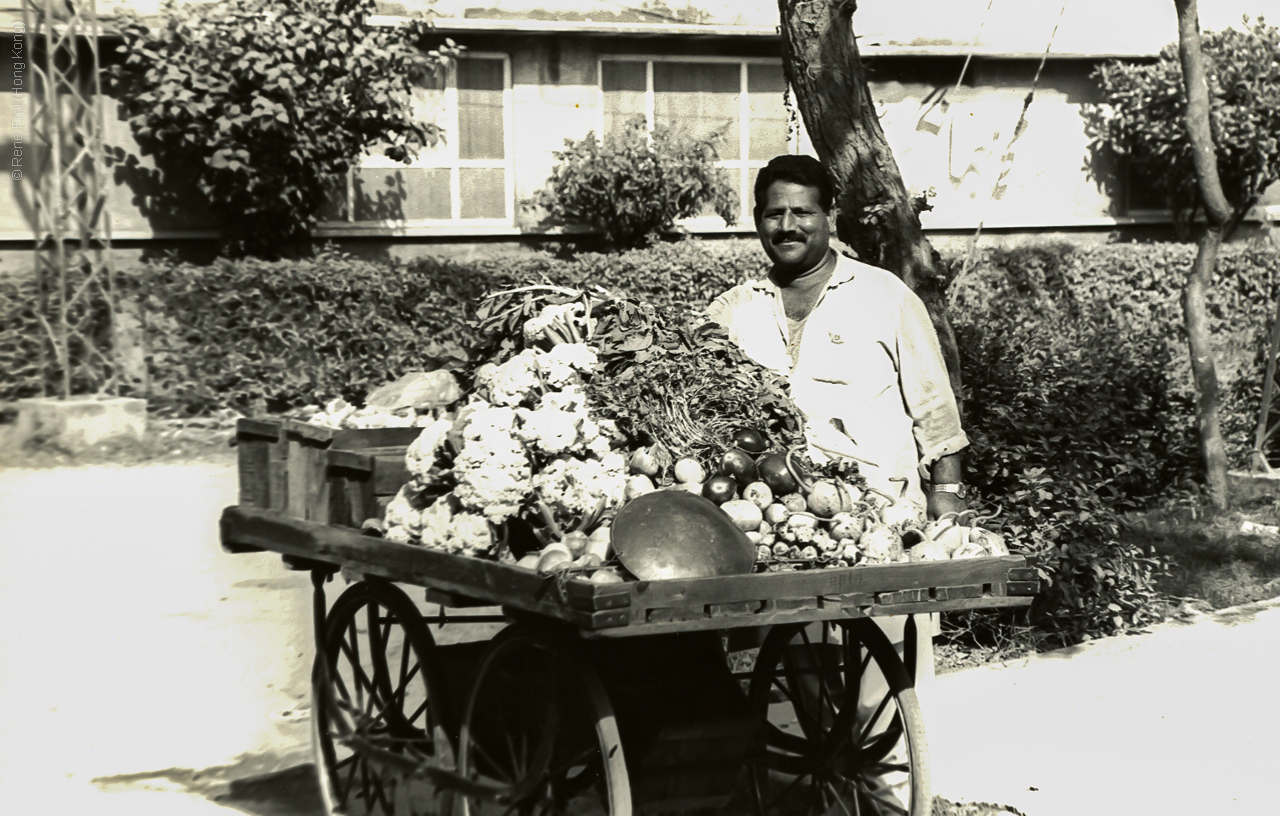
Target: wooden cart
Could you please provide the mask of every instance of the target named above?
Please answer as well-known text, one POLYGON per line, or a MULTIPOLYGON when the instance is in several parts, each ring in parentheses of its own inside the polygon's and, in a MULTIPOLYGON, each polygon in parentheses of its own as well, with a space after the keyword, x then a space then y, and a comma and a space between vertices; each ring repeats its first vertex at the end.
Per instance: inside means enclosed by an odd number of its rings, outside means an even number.
POLYGON ((275 551, 293 568, 312 572, 316 643, 312 719, 318 777, 328 811, 347 814, 628 814, 680 812, 791 814, 843 813, 928 815, 931 802, 925 738, 910 668, 871 617, 1029 604, 1038 588, 1037 572, 1021 556, 756 574, 731 577, 596 584, 573 574, 542 576, 514 566, 390 542, 359 530, 407 479, 402 454, 419 429, 327 430, 293 422, 242 422, 239 431, 241 503, 223 511, 221 541, 227 552, 275 551), (470 627, 505 623, 495 637, 440 645, 429 624, 470 627), (759 652, 728 653, 723 635, 731 629, 761 633, 759 652), (330 606, 326 585, 339 573, 352 582, 330 606), (433 605, 426 615, 405 587, 433 605), (470 612, 478 607, 498 607, 501 614, 470 612))

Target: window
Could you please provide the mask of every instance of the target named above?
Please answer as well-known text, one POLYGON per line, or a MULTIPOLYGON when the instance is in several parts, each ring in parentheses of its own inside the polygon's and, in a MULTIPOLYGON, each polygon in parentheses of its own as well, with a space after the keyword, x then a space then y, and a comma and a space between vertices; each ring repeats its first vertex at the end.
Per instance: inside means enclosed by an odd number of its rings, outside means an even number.
POLYGON ((600 68, 603 120, 601 131, 606 138, 620 132, 627 122, 642 115, 650 127, 662 126, 700 138, 719 132, 724 138, 720 146, 721 165, 730 172, 734 187, 739 191, 741 213, 748 219, 752 208, 751 191, 757 171, 778 154, 799 152, 799 145, 790 137, 787 110, 783 100, 786 87, 781 62, 769 60, 707 60, 689 61, 638 58, 601 61, 600 68))
POLYGON ((1168 211, 1168 204, 1159 192, 1155 179, 1155 172, 1148 163, 1134 160, 1128 157, 1122 157, 1117 163, 1119 171, 1119 186, 1122 203, 1122 210, 1125 215, 1138 215, 1154 213, 1164 213, 1168 211))
POLYGON ((374 151, 338 187, 323 217, 331 224, 352 223, 366 225, 393 222, 414 225, 472 224, 478 226, 511 225, 514 217, 510 139, 510 67, 506 56, 469 55, 455 61, 445 76, 426 78, 415 91, 414 109, 421 121, 438 123, 444 131, 442 140, 433 147, 423 148, 411 164, 404 165, 374 151))

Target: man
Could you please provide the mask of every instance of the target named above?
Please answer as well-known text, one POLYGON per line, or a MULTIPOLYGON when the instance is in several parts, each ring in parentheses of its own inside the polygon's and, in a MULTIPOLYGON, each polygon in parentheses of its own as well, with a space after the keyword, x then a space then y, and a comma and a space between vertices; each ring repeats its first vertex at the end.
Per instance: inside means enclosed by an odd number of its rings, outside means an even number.
MULTIPOLYGON (((910 502, 922 518, 965 510, 961 452, 968 446, 935 331, 922 301, 893 274, 840 255, 832 249, 834 187, 826 168, 813 157, 784 155, 772 159, 756 178, 754 218, 758 234, 772 265, 768 278, 736 286, 715 299, 707 312, 752 359, 788 378, 793 400, 804 415, 810 458, 847 457, 856 461, 869 486, 899 502, 910 502)), ((925 620, 914 653, 917 689, 933 677, 932 636, 937 633, 936 615, 925 620)), ((906 616, 874 618, 904 657, 909 637, 906 616)), ((740 636, 730 648, 749 646, 740 636)))
POLYGON ((965 510, 961 451, 968 446, 935 331, 922 301, 893 274, 837 254, 830 246, 834 225, 832 180, 823 165, 811 156, 778 156, 760 171, 755 187, 755 225, 772 266, 768 278, 739 285, 718 297, 709 308, 709 317, 727 328, 730 338, 756 361, 788 378, 793 399, 805 416, 809 453, 814 459, 846 457, 856 461, 869 486, 932 517, 965 510))

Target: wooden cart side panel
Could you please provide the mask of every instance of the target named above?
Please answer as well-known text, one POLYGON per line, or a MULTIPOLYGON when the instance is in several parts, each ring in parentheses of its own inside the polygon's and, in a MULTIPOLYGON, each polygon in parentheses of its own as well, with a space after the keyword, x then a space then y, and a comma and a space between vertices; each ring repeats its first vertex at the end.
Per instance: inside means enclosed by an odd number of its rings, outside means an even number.
POLYGON ((410 478, 404 459, 406 447, 421 433, 421 428, 331 429, 295 420, 270 421, 243 419, 238 423, 240 505, 284 511, 295 518, 357 528, 368 518, 381 517, 384 506, 410 478))
MULTIPOLYGON (((766 575, 772 597, 811 597, 841 595, 854 592, 883 591, 887 586, 899 591, 930 588, 941 585, 971 585, 1006 581, 1009 568, 1026 566, 1026 558, 1019 556, 981 558, 862 566, 849 569, 830 569, 772 573, 766 575)), ((740 601, 758 591, 761 583, 759 574, 682 580, 640 581, 634 583, 632 606, 677 606, 696 600, 705 603, 724 603, 740 601)))
POLYGON ((254 547, 343 566, 360 573, 378 576, 394 581, 435 588, 569 622, 582 627, 626 624, 609 612, 574 611, 563 602, 556 578, 486 560, 464 557, 362 535, 353 530, 294 519, 272 511, 236 506, 225 509, 221 521, 223 548, 254 547))
POLYGON ((271 509, 273 498, 271 487, 271 467, 273 448, 278 441, 280 435, 276 426, 265 423, 242 419, 237 424, 237 443, 239 504, 271 509))
POLYGON ((774 573, 683 581, 642 581, 597 586, 580 577, 544 576, 510 565, 391 542, 327 524, 298 520, 276 511, 236 505, 224 511, 222 521, 223 547, 232 552, 259 549, 341 566, 357 572, 436 589, 506 608, 569 622, 587 636, 614 637, 770 625, 828 619, 1030 605, 1033 596, 1013 594, 1010 589, 1030 591, 1035 582, 1006 580, 1012 569, 1026 569, 1027 559, 1017 556, 944 562, 873 566, 815 571, 810 574, 774 573))

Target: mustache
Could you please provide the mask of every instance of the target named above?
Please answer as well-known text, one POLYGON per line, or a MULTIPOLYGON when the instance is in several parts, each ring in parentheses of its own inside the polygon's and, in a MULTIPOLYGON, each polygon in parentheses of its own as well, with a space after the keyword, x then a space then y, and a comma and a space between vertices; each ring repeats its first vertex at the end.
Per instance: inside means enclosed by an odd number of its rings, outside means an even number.
POLYGON ((790 241, 804 241, 803 237, 801 234, 794 232, 776 234, 773 238, 773 242, 774 244, 790 241))

